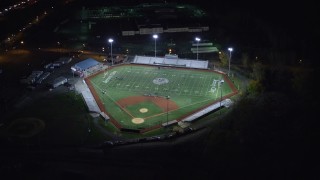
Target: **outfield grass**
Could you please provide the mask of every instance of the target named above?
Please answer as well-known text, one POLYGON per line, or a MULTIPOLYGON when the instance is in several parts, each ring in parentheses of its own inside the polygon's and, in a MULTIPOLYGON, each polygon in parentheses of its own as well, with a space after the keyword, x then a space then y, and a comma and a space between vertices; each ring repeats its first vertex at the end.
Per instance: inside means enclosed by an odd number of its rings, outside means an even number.
POLYGON ((153 66, 125 65, 115 67, 90 78, 91 83, 100 99, 103 103, 106 111, 109 115, 118 121, 122 126, 132 128, 144 128, 155 125, 158 125, 167 121, 181 118, 220 99, 220 98, 233 92, 227 83, 219 83, 224 77, 220 74, 212 71, 204 70, 197 70, 177 68, 160 68, 153 66), (132 96, 155 96, 164 98, 169 96, 171 101, 177 104, 179 108, 174 110, 170 110, 168 113, 153 103, 140 103, 132 106, 120 107, 117 101, 132 96), (143 124, 136 125, 131 121, 133 117, 143 118, 146 120, 143 124), (147 113, 139 113, 139 108, 146 108, 151 111, 147 113))

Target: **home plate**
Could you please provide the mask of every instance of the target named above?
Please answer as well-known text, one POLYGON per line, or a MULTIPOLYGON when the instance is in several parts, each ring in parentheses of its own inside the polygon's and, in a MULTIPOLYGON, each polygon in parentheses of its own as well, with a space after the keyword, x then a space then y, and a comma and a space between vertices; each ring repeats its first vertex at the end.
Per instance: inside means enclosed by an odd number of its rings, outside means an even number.
POLYGON ((142 108, 139 110, 141 113, 145 113, 148 112, 148 109, 146 108, 142 108))
POLYGON ((134 124, 140 124, 144 122, 144 119, 142 118, 133 118, 132 121, 134 124))

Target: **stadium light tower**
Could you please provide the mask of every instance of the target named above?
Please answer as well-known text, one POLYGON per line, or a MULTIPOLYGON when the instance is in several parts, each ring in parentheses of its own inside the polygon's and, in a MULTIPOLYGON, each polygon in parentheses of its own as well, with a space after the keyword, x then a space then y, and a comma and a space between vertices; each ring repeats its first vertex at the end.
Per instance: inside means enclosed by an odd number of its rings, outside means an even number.
POLYGON ((224 82, 224 80, 222 79, 219 81, 220 85, 221 94, 220 101, 220 108, 219 106, 220 110, 220 115, 221 113, 221 109, 222 95, 222 85, 224 82))
POLYGON ((201 39, 197 37, 195 39, 197 42, 197 61, 198 59, 198 50, 199 42, 201 39))
POLYGON ((228 47, 229 55, 229 63, 228 76, 230 76, 230 65, 231 57, 231 53, 233 50, 234 49, 230 47, 229 49, 228 47))
POLYGON ((156 41, 158 37, 158 35, 156 34, 154 34, 153 37, 155 40, 155 58, 156 56, 156 41))
POLYGON ((112 48, 112 44, 114 40, 110 38, 108 41, 111 45, 111 57, 112 67, 113 65, 113 61, 112 48))
POLYGON ((61 44, 59 41, 57 42, 58 48, 59 53, 61 53, 61 44))

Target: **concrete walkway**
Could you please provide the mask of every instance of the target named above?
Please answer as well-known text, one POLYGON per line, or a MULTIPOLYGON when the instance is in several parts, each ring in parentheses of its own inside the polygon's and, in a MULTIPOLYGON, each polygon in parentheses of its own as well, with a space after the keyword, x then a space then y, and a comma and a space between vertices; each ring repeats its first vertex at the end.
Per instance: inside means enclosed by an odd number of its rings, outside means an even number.
POLYGON ((93 96, 92 95, 90 90, 85 82, 80 78, 79 79, 74 85, 75 85, 75 90, 79 93, 81 93, 84 99, 89 110, 91 116, 94 118, 93 121, 94 126, 103 134, 110 137, 114 140, 119 140, 124 139, 117 134, 110 132, 98 123, 98 117, 100 116, 100 112, 101 112, 93 96))
POLYGON ((86 103, 89 110, 89 112, 94 112, 99 113, 101 112, 95 100, 90 91, 90 90, 84 80, 80 79, 75 83, 75 90, 79 93, 81 93, 86 103))

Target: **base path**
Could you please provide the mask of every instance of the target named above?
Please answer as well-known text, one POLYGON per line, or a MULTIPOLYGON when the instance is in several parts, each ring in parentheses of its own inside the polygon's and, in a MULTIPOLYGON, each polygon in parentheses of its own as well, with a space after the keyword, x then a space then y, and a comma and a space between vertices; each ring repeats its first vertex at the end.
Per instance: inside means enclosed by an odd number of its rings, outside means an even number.
POLYGON ((151 101, 152 102, 162 109, 165 113, 167 111, 167 107, 169 112, 170 111, 178 109, 179 107, 174 101, 168 100, 167 99, 163 97, 150 96, 132 96, 130 97, 124 98, 117 101, 118 104, 122 106, 121 107, 125 108, 127 106, 137 104, 139 103, 151 101), (167 106, 168 104, 168 107, 167 106))

